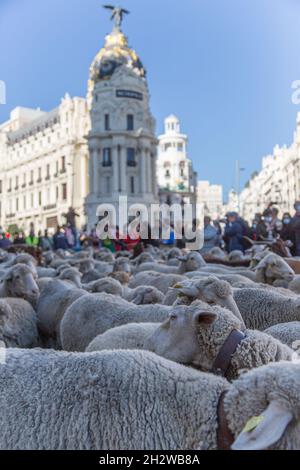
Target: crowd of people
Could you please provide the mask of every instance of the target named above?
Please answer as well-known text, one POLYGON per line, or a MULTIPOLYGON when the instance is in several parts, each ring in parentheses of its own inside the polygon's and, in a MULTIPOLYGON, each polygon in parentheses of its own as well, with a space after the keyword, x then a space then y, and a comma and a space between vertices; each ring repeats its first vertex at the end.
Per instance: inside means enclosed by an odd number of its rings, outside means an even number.
POLYGON ((251 240, 264 242, 270 242, 280 238, 293 256, 300 256, 300 201, 296 201, 294 206, 295 212, 293 216, 288 212, 283 213, 282 219, 279 216, 279 209, 271 203, 263 213, 256 213, 251 225, 250 225, 236 212, 228 212, 225 219, 218 221, 212 221, 210 217, 204 217, 204 245, 201 251, 203 254, 209 252, 212 247, 219 246, 225 249, 229 253, 235 250, 245 251, 249 246, 251 240))
MULTIPOLYGON (((200 250, 201 254, 208 253, 213 247, 218 246, 230 253, 235 250, 245 251, 253 241, 270 242, 280 238, 293 256, 300 256, 300 200, 294 204, 295 212, 293 216, 286 211, 280 219, 279 214, 279 209, 271 203, 263 213, 256 213, 251 225, 236 212, 227 212, 225 219, 213 220, 208 216, 204 216, 204 241, 203 246, 200 250)), ((68 213, 64 215, 66 219, 66 225, 58 226, 54 234, 50 235, 48 230, 40 231, 36 234, 32 223, 27 236, 23 231, 5 232, 0 227, 0 248, 6 249, 14 245, 27 245, 33 247, 39 247, 44 251, 62 249, 75 249, 79 250, 83 247, 91 246, 95 248, 106 247, 113 252, 140 249, 150 243, 157 246, 161 245, 174 246, 184 248, 186 240, 184 236, 180 239, 174 235, 175 229, 171 226, 170 238, 166 239, 152 239, 151 234, 151 228, 147 239, 136 236, 132 239, 129 234, 125 238, 119 236, 119 228, 115 227, 114 236, 100 240, 96 232, 96 228, 89 232, 85 229, 80 231, 76 229, 75 219, 77 215, 74 209, 70 208, 68 213)), ((197 220, 193 221, 193 230, 197 228, 197 220)))

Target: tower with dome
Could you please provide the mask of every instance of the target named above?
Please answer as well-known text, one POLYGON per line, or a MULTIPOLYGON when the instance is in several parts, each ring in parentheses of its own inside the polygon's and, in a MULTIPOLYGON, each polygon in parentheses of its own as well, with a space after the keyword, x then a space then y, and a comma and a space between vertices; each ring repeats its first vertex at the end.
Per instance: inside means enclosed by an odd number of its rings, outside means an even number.
MULTIPOLYGON (((156 163, 157 141, 155 134, 155 121, 151 113, 149 103, 149 94, 145 69, 140 59, 134 50, 129 46, 128 41, 121 29, 120 12, 113 16, 115 23, 111 33, 106 36, 104 47, 99 51, 91 65, 88 86, 87 102, 91 121, 91 127, 88 137, 89 161, 89 193, 86 199, 86 212, 90 229, 99 221, 96 214, 98 205, 105 203, 113 204, 116 208, 119 201, 119 196, 128 196, 128 204, 143 203, 148 206, 152 203, 157 202, 156 163)), ((116 8, 115 10, 126 11, 116 8)))

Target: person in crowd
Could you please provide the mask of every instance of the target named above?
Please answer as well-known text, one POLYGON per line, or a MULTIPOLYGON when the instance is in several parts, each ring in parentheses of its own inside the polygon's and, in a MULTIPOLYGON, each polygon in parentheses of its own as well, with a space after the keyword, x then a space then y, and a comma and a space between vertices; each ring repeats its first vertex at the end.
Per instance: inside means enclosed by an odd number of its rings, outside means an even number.
POLYGON ((205 216, 204 219, 204 242, 203 246, 200 251, 201 255, 202 254, 208 253, 211 249, 212 248, 216 246, 219 246, 219 235, 218 231, 215 226, 211 223, 211 219, 209 216, 205 216))
POLYGON ((67 240, 64 229, 62 227, 58 226, 53 238, 53 244, 54 250, 62 249, 66 250, 69 248, 67 240))
POLYGON ((292 218, 289 212, 287 212, 283 214, 282 221, 282 228, 280 232, 280 237, 283 241, 287 241, 288 240, 292 241, 293 235, 291 229, 290 223, 292 218))
POLYGON ((252 226, 253 239, 256 241, 260 241, 264 240, 268 237, 268 233, 266 224, 261 213, 256 213, 253 221, 252 226))
POLYGON ((53 243, 51 237, 49 237, 47 228, 44 232, 44 235, 42 235, 42 231, 39 231, 39 239, 38 246, 44 251, 48 251, 52 250, 53 246, 53 243))
POLYGON ((24 232, 16 232, 14 235, 13 243, 14 245, 19 244, 17 245, 22 244, 26 244, 26 241, 24 232))
POLYGON ((68 222, 67 226, 64 227, 65 233, 65 234, 69 248, 73 248, 75 245, 75 239, 74 232, 72 229, 71 225, 68 222))
POLYGON ((276 207, 270 206, 269 208, 264 211, 264 221, 266 225, 267 231, 267 237, 270 241, 271 240, 278 238, 279 235, 282 228, 282 224, 279 218, 278 217, 278 210, 276 207))
POLYGON ((3 233, 0 236, 0 249, 8 249, 12 244, 10 237, 7 237, 7 234, 3 233))
POLYGON ((239 250, 244 251, 244 242, 243 244, 244 229, 239 216, 236 212, 229 212, 227 215, 227 222, 225 228, 224 235, 228 251, 230 252, 234 250, 239 250))
POLYGON ((32 246, 34 247, 38 246, 38 244, 39 240, 37 236, 35 236, 35 232, 33 227, 31 227, 29 234, 26 238, 26 243, 28 246, 32 246))
POLYGON ((294 205, 295 213, 290 222, 289 226, 292 236, 294 244, 291 251, 292 251, 293 256, 300 256, 300 201, 296 201, 294 205))

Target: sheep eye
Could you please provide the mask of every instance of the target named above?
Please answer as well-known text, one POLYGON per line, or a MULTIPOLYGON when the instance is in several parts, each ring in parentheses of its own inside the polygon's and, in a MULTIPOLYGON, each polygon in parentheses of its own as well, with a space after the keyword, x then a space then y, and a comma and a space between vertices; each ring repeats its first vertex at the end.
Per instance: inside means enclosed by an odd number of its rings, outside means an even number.
POLYGON ((173 314, 174 315, 170 315, 170 319, 171 321, 175 321, 177 318, 177 316, 173 314))

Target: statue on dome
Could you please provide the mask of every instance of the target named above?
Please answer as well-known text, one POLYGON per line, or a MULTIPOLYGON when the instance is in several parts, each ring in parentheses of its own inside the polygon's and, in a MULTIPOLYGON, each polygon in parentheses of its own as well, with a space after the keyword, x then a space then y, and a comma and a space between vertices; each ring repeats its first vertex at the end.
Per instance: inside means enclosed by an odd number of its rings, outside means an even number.
POLYGON ((114 20, 115 24, 115 28, 118 30, 120 30, 121 25, 123 21, 123 18, 124 14, 129 14, 130 12, 122 7, 109 5, 104 5, 103 8, 107 9, 112 10, 112 13, 111 20, 114 20))

